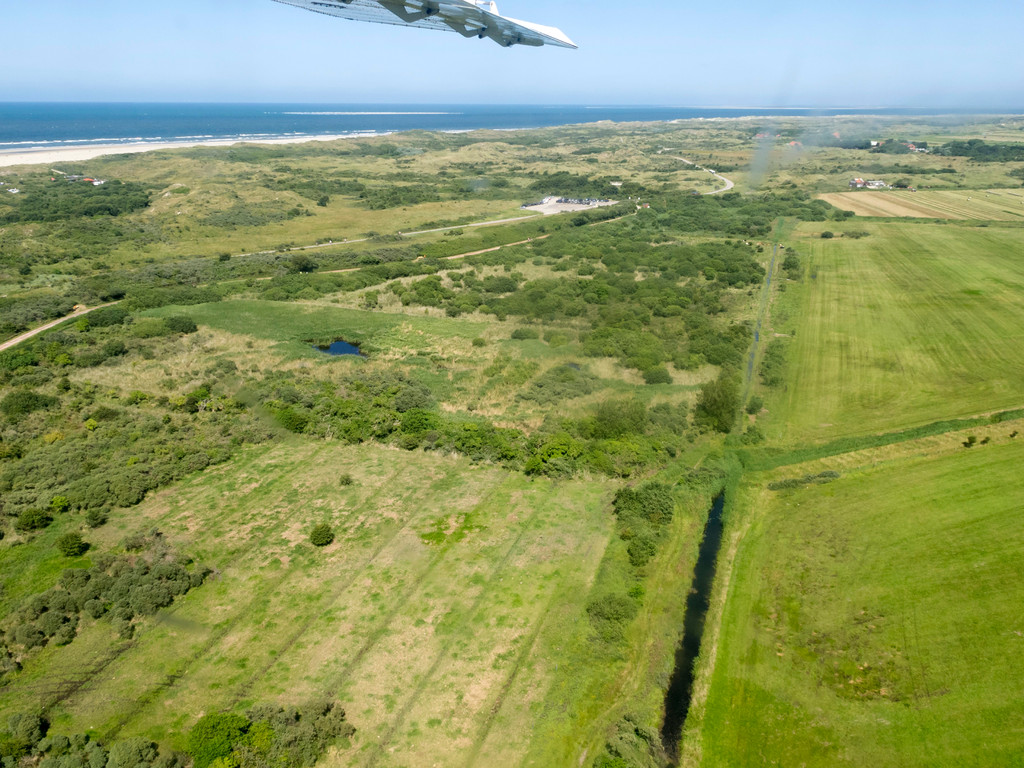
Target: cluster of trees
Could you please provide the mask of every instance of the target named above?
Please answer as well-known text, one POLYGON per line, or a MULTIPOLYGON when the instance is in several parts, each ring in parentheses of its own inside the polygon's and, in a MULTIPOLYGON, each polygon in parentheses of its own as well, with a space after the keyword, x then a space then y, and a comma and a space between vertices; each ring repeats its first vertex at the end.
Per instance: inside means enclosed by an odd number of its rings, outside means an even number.
POLYGON ((560 197, 579 199, 592 198, 601 199, 620 198, 626 196, 638 196, 649 191, 643 184, 629 180, 623 180, 620 186, 613 185, 611 182, 620 180, 610 177, 594 178, 565 171, 545 172, 536 175, 536 180, 529 185, 529 190, 545 196, 556 195, 560 197))
POLYGON ((3 618, 0 641, 0 678, 17 672, 25 658, 36 648, 48 645, 64 646, 73 641, 83 620, 109 620, 122 637, 129 638, 134 634, 138 620, 170 605, 176 598, 201 585, 211 571, 171 552, 159 531, 154 530, 146 534, 133 535, 123 542, 127 555, 102 554, 96 557, 90 567, 65 570, 54 588, 25 599, 3 618))
POLYGON ((15 714, 8 719, 6 731, 0 732, 0 762, 5 768, 26 765, 44 768, 237 768, 310 768, 317 763, 328 747, 348 739, 355 732, 342 708, 331 702, 318 702, 298 708, 284 708, 267 705, 255 706, 244 714, 218 713, 204 715, 187 735, 188 753, 161 751, 156 743, 141 737, 127 738, 106 746, 86 734, 67 736, 51 732, 50 722, 36 714, 15 714))
POLYGON ((881 176, 900 174, 905 176, 924 175, 948 175, 960 173, 954 168, 949 167, 943 168, 938 168, 915 164, 905 164, 897 162, 890 164, 877 163, 858 165, 860 173, 881 176))
POLYGON ((45 222, 60 221, 79 217, 118 216, 148 207, 150 203, 150 188, 135 182, 108 181, 101 186, 94 186, 90 183, 82 182, 69 183, 61 179, 54 181, 45 181, 37 179, 22 185, 22 194, 5 196, 5 201, 10 207, 0 215, 0 223, 9 224, 21 222, 45 222))
POLYGON ((244 227, 258 227, 295 218, 304 215, 311 215, 306 209, 300 206, 294 206, 290 208, 283 208, 280 204, 272 203, 239 202, 229 208, 213 211, 198 221, 199 225, 224 230, 232 230, 244 227))
POLYGON ((979 162, 1003 162, 1024 161, 1024 143, 990 143, 980 139, 971 139, 967 140, 955 140, 935 148, 932 154, 947 156, 963 156, 979 162))
POLYGON ((652 210, 656 211, 655 219, 658 225, 684 232, 711 232, 757 238, 769 236, 775 219, 782 217, 792 217, 802 221, 822 221, 846 215, 824 201, 814 199, 801 190, 787 193, 765 194, 754 197, 732 192, 712 196, 702 195, 665 194, 652 201, 652 210))
POLYGON ((635 568, 642 568, 657 551, 659 543, 664 536, 665 528, 673 517, 675 503, 671 487, 657 483, 649 483, 636 488, 623 488, 615 495, 614 508, 620 538, 627 542, 627 550, 631 565, 635 568))
POLYGON ((16 297, 0 297, 0 338, 14 336, 48 320, 65 316, 73 311, 75 300, 69 293, 53 295, 16 297))
POLYGON ((345 710, 331 701, 321 701, 298 708, 284 708, 267 705, 254 707, 243 715, 234 713, 216 713, 205 715, 193 726, 188 735, 188 750, 192 758, 192 768, 278 768, 285 765, 291 768, 312 768, 330 745, 349 738, 356 730, 347 722, 345 710))
POLYGON ((733 369, 723 368, 715 379, 701 386, 694 412, 694 421, 696 425, 724 433, 730 432, 735 422, 740 404, 740 391, 737 374, 733 369))
POLYGON ((79 326, 42 335, 0 355, 0 513, 20 530, 29 531, 46 525, 28 525, 20 516, 32 510, 49 510, 53 498, 68 499, 67 507, 51 511, 49 516, 75 512, 102 514, 108 507, 135 505, 150 491, 228 457, 243 443, 266 440, 270 432, 243 404, 215 392, 218 379, 233 372, 233 365, 210 365, 206 382, 180 395, 156 395, 139 391, 102 393, 91 383, 72 383, 66 375, 68 368, 156 355, 156 349, 175 344, 174 338, 154 339, 169 333, 175 338, 196 328, 191 317, 133 318, 121 306, 100 309, 83 318, 79 326))
POLYGON ((115 742, 107 747, 87 734, 77 734, 70 737, 50 732, 50 722, 35 714, 16 714, 9 718, 6 731, 0 733, 0 763, 6 768, 28 765, 44 768, 186 768, 188 761, 185 755, 172 752, 161 752, 157 745, 148 739, 135 737, 115 742))
MULTIPOLYGON (((591 329, 580 337, 585 355, 615 357, 658 382, 666 381, 665 363, 671 362, 680 368, 738 362, 749 342, 749 328, 743 325, 722 326, 711 318, 723 310, 722 299, 726 290, 758 284, 765 275, 753 248, 740 242, 711 243, 703 246, 673 245, 654 247, 636 239, 633 232, 607 233, 582 238, 559 235, 534 245, 532 253, 557 255, 561 248, 570 252, 555 263, 556 271, 574 266, 577 274, 523 281, 516 272, 481 279, 474 273, 453 277, 449 288, 438 274, 414 282, 392 284, 389 289, 406 305, 441 307, 452 317, 471 311, 489 312, 501 319, 511 316, 547 323, 572 323, 587 320, 591 329), (636 280, 637 269, 646 272, 646 279, 636 280)), ((512 249, 520 252, 505 254, 505 266, 509 268, 529 257, 529 249, 512 249)), ((492 256, 472 263, 495 260, 492 256)))
MULTIPOLYGON (((421 449, 460 453, 476 461, 494 462, 532 474, 563 476, 587 469, 614 476, 629 476, 642 469, 664 463, 684 440, 688 413, 685 405, 659 404, 649 409, 643 402, 614 400, 601 404, 579 419, 552 419, 530 436, 517 429, 497 427, 483 419, 454 416, 440 412, 428 387, 397 374, 367 376, 356 373, 340 381, 337 388, 324 388, 320 382, 283 375, 270 375, 257 385, 264 404, 286 429, 299 433, 357 443, 374 440, 394 444, 408 450, 421 449)), ((527 389, 528 396, 545 398, 539 393, 551 385, 554 379, 564 378, 558 397, 567 398, 578 392, 582 382, 594 379, 588 373, 567 367, 544 379, 545 386, 527 389)), ((495 370, 494 377, 503 376, 503 371, 495 370)))

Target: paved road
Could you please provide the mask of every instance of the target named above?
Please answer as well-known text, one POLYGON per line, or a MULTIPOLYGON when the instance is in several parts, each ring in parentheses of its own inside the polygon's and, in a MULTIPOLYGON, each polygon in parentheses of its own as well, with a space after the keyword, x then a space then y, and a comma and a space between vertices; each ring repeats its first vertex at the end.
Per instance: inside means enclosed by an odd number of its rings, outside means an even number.
POLYGON ((34 336, 58 325, 72 318, 84 315, 97 309, 119 303, 117 302, 112 302, 87 308, 83 307, 70 314, 47 323, 13 338, 0 344, 0 352, 8 349, 34 336))

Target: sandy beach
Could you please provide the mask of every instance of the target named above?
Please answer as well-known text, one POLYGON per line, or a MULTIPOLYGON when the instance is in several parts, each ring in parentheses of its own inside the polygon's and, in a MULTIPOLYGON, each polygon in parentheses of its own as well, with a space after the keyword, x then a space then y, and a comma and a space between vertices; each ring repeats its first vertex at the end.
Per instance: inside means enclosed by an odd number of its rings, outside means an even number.
POLYGON ((262 139, 255 141, 246 141, 231 139, 157 143, 149 142, 54 148, 31 149, 0 152, 0 167, 28 165, 52 165, 64 162, 79 162, 107 155, 130 154, 160 150, 187 148, 200 146, 219 147, 245 143, 262 145, 303 143, 311 141, 331 141, 341 139, 386 135, 381 133, 326 135, 262 139))

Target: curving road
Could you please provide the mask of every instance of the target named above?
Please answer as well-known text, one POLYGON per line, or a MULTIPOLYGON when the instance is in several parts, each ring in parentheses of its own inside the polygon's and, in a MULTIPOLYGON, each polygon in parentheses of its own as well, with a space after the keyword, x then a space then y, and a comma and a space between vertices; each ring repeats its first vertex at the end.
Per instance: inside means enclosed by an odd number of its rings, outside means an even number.
MULTIPOLYGON (((707 172, 722 182, 724 186, 718 189, 701 194, 712 195, 728 191, 734 188, 734 182, 712 170, 706 169, 687 159, 682 157, 669 155, 672 159, 676 159, 703 171, 707 172)), ((667 149, 661 149, 658 154, 663 154, 667 149)))

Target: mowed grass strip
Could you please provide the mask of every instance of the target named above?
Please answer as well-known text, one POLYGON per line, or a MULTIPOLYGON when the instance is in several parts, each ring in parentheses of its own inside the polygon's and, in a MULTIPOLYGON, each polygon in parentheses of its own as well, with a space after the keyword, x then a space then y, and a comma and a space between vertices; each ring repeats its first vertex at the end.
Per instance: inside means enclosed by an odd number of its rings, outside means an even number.
POLYGON ((843 210, 851 211, 859 216, 929 218, 963 220, 1024 221, 1024 192, 1017 190, 992 190, 899 191, 870 191, 823 194, 820 198, 843 210))
POLYGON ((328 758, 328 765, 404 765, 426 756, 453 765, 484 729, 506 742, 509 755, 527 749, 518 735, 532 727, 524 700, 544 686, 556 639, 538 631, 549 610, 583 614, 583 603, 610 534, 609 483, 539 481, 453 457, 296 440, 280 446, 245 450, 241 456, 156 495, 112 521, 103 535, 111 542, 130 531, 158 526, 177 548, 218 569, 209 582, 142 627, 135 642, 118 646, 103 623, 88 629, 70 646, 31 666, 0 697, 0 712, 10 713, 28 706, 52 706, 52 718, 68 732, 88 729, 107 736, 145 735, 183 748, 182 735, 202 714, 267 701, 294 705, 323 696, 339 697, 359 731, 351 751, 328 758), (336 542, 319 550, 308 543, 309 528, 323 520, 334 526, 336 542), (516 732, 488 727, 496 711, 516 712, 516 732), (525 690, 512 684, 516 665, 528 667, 533 685, 525 690), (88 681, 68 695, 56 695, 69 678, 88 681), (98 663, 112 646, 122 653, 104 666, 98 663), (351 486, 337 482, 347 472, 356 480, 351 486))
POLYGON ((765 490, 771 475, 751 475, 738 512, 752 520, 736 561, 722 624, 717 658, 699 740, 704 758, 692 763, 712 768, 742 765, 827 765, 924 767, 1017 766, 1024 751, 1024 688, 1018 663, 1024 650, 1024 564, 1023 487, 1018 480, 1024 445, 1019 439, 938 456, 916 456, 848 474, 833 483, 780 492, 765 490))
POLYGON ((860 225, 871 235, 860 239, 817 237, 822 225, 800 225, 794 243, 806 264, 805 280, 782 296, 779 310, 795 318, 796 338, 784 340, 788 350, 788 384, 768 396, 770 435, 778 445, 795 445, 907 428, 932 422, 1019 407, 1024 401, 1024 252, 1024 230, 989 228, 982 229, 892 222, 860 225))

